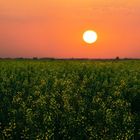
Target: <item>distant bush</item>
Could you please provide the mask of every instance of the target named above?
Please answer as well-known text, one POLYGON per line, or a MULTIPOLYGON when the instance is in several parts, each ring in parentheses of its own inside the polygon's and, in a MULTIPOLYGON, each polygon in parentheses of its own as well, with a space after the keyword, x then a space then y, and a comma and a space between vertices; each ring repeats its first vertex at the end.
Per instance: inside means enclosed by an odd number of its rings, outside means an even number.
POLYGON ((116 59, 117 60, 121 59, 117 56, 116 59))
POLYGON ((38 58, 37 57, 33 57, 33 60, 38 60, 38 58))

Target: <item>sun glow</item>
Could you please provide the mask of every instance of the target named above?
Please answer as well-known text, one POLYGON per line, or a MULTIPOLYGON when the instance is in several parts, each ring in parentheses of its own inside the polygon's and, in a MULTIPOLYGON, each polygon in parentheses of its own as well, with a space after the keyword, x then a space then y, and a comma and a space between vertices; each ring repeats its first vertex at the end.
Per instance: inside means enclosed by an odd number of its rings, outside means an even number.
POLYGON ((83 35, 83 39, 86 43, 91 44, 95 42, 96 42, 97 38, 97 33, 96 32, 91 30, 86 30, 88 31, 85 31, 83 35))

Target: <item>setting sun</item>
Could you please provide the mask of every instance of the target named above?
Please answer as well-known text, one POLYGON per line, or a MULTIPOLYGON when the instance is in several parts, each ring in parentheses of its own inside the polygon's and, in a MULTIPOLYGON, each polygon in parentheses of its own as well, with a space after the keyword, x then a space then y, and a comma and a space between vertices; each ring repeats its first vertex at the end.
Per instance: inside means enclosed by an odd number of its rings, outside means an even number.
POLYGON ((97 33, 95 31, 89 30, 87 31, 85 31, 83 35, 83 39, 86 43, 90 44, 94 43, 97 39, 97 33))

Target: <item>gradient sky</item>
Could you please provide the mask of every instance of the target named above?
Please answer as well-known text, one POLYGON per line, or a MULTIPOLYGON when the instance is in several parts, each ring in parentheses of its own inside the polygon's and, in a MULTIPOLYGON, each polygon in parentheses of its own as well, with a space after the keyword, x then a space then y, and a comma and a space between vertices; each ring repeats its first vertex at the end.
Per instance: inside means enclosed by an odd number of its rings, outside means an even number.
POLYGON ((140 0, 0 0, 0 57, 46 57, 69 58, 113 58, 117 56, 122 58, 127 57, 140 58, 140 0), (91 45, 86 44, 83 40, 82 37, 83 32, 88 29, 92 29, 96 31, 98 35, 98 39, 97 42, 91 45))

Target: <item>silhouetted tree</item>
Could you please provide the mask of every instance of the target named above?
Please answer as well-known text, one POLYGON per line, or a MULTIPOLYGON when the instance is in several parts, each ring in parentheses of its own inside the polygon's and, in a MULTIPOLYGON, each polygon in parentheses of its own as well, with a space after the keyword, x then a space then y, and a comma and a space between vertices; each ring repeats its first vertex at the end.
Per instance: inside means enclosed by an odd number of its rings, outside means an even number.
POLYGON ((118 55, 116 58, 116 60, 119 60, 120 59, 118 55))
POLYGON ((33 60, 38 60, 38 58, 37 57, 33 57, 33 60))

